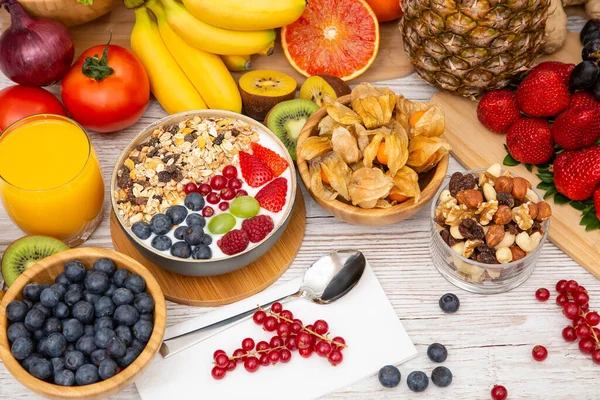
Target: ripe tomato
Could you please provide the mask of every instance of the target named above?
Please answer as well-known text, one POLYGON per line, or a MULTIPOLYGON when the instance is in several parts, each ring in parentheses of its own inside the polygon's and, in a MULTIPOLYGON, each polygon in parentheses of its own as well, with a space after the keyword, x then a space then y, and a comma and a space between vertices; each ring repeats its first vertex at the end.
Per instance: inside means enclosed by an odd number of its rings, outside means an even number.
POLYGON ((74 119, 87 129, 99 132, 115 132, 126 128, 137 122, 146 109, 150 96, 149 80, 146 71, 135 55, 125 48, 114 45, 92 47, 84 52, 75 63, 61 82, 61 95, 66 108, 74 119))
POLYGON ((67 116, 66 111, 60 101, 53 95, 45 89, 16 85, 0 90, 0 133, 14 122, 28 116, 36 114, 55 114, 67 116))

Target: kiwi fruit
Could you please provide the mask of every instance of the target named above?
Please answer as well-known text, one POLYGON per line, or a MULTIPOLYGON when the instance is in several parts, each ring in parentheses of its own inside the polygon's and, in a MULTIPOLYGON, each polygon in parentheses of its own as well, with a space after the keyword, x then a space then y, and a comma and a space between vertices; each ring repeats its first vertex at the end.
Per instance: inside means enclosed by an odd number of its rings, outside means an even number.
POLYGON ((296 161, 296 146, 298 138, 306 122, 311 115, 320 108, 312 101, 304 99, 295 99, 281 102, 271 109, 266 118, 266 125, 283 143, 289 152, 293 160, 296 161))
POLYGON ((69 247, 61 241, 50 237, 40 236, 26 236, 12 243, 5 251, 2 258, 2 275, 8 287, 29 267, 42 259, 52 255, 69 249, 69 247))
POLYGON ((243 74, 239 81, 239 85, 244 109, 247 115, 252 118, 259 121, 263 121, 269 111, 277 104, 283 101, 294 99, 297 86, 295 79, 287 75, 277 71, 267 70, 256 70, 243 74))
POLYGON ((300 98, 310 100, 316 103, 321 108, 324 104, 324 97, 328 96, 335 100, 339 97, 347 95, 351 93, 351 88, 346 82, 339 78, 331 75, 322 74, 320 75, 315 75, 308 78, 301 87, 300 92, 300 98))

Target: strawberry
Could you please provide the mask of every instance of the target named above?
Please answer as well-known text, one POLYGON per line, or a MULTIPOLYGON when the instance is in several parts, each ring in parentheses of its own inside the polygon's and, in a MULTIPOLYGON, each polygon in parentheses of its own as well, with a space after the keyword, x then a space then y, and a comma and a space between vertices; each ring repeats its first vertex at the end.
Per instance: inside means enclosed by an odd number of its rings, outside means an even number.
POLYGON ((477 115, 481 124, 494 133, 505 133, 510 127, 510 126, 520 118, 521 113, 516 100, 516 96, 513 92, 506 90, 499 90, 486 93, 481 99, 477 108, 477 115))
POLYGON ((547 120, 538 118, 521 118, 510 127, 506 136, 506 142, 509 152, 514 159, 522 163, 541 164, 548 162, 552 157, 554 153, 554 146, 549 122, 547 120))
POLYGON ((254 141, 251 145, 252 153, 256 156, 268 166, 276 177, 282 174, 288 167, 288 162, 282 157, 272 150, 264 147, 254 141))
POLYGON ((273 174, 270 168, 262 161, 258 157, 242 151, 239 154, 239 162, 243 178, 244 178, 250 187, 259 187, 273 179, 273 174))
POLYGON ((281 211, 285 204, 287 192, 287 179, 280 177, 275 179, 259 191, 255 196, 255 198, 259 203, 262 208, 275 213, 281 211))
POLYGON ((570 102, 569 109, 590 108, 596 109, 600 110, 600 102, 597 101, 592 93, 583 91, 574 93, 571 97, 571 101, 570 102))
POLYGON ((555 185, 559 193, 563 194, 572 200, 586 200, 590 198, 600 183, 600 146, 594 145, 584 149, 572 151, 565 151, 558 155, 554 163, 554 175, 555 185))
POLYGON ((237 230, 232 230, 225 234, 222 238, 217 241, 217 244, 222 251, 227 255, 232 255, 237 254, 245 250, 249 243, 249 238, 247 233, 243 230, 235 229, 237 230))
POLYGON ((553 71, 542 69, 543 70, 531 71, 519 86, 516 93, 519 107, 527 114, 534 117, 551 117, 556 116, 569 107, 570 98, 568 88, 562 77, 557 73, 553 71))
POLYGON ((552 128, 552 135, 555 142, 565 149, 572 150, 590 146, 600 137, 600 110, 588 108, 589 109, 580 108, 578 109, 570 109, 564 112, 557 117, 552 128))
POLYGON ((248 234, 249 240, 250 242, 255 243, 262 241, 274 228, 274 223, 273 219, 269 216, 265 215, 259 215, 252 218, 244 220, 242 224, 242 230, 248 234))
POLYGON ((575 67, 575 64, 568 64, 556 61, 546 61, 548 62, 543 62, 534 67, 532 71, 546 70, 549 71, 556 72, 560 77, 564 79, 566 85, 568 85, 569 78, 571 73, 575 67))
POLYGON ((594 203, 596 211, 596 215, 599 221, 600 219, 600 187, 598 187, 595 192, 594 195, 594 203))

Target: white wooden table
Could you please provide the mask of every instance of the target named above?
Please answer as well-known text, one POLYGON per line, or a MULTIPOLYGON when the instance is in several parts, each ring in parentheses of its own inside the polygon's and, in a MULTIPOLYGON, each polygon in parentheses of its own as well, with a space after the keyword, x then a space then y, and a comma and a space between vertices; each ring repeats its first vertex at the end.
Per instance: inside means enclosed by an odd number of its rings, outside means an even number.
MULTIPOLYGON (((545 245, 536 269, 530 279, 517 289, 501 295, 487 296, 475 295, 459 290, 446 281, 433 266, 429 252, 430 224, 427 207, 409 220, 387 227, 364 227, 347 224, 328 215, 304 192, 307 206, 307 222, 304 242, 296 260, 280 281, 286 281, 302 275, 304 270, 321 255, 337 248, 359 248, 368 258, 399 317, 420 352, 417 358, 401 366, 402 382, 396 389, 384 389, 374 376, 331 395, 326 399, 392 399, 403 398, 436 399, 489 399, 490 388, 496 383, 508 387, 509 399, 557 399, 575 398, 583 400, 599 399, 597 386, 600 366, 594 365, 589 357, 580 353, 576 343, 565 343, 560 332, 567 322, 552 299, 545 303, 538 302, 533 295, 538 287, 547 287, 555 297, 554 286, 559 279, 574 279, 587 288, 591 298, 591 308, 600 307, 600 282, 553 245, 545 245), (424 393, 415 394, 406 387, 406 377, 412 370, 423 370, 429 377, 435 365, 426 356, 427 345, 438 341, 448 347, 449 355, 445 364, 454 374, 452 385, 444 390, 431 384, 424 393), (452 315, 442 314, 437 299, 446 292, 454 292, 462 300, 459 312, 452 315), (548 359, 541 363, 533 361, 530 350, 538 343, 549 349, 548 359)), ((154 100, 141 121, 126 131, 109 135, 92 134, 92 140, 100 158, 106 185, 105 218, 86 246, 112 248, 108 222, 109 178, 118 155, 132 137, 146 125, 167 114, 154 100)), ((387 86, 413 100, 429 100, 435 90, 413 76, 379 84, 387 86)), ((39 398, 15 380, 0 362, 0 399, 33 399, 39 398)), ((23 234, 12 223, 4 211, 0 208, 0 252, 23 234)), ((208 310, 169 303, 167 323, 171 325, 201 314, 208 310)), ((140 399, 136 389, 132 384, 112 399, 119 400, 140 399)), ((453 158, 448 173, 464 170, 453 158)), ((11 84, 5 77, 0 76, 0 89, 11 84)), ((581 27, 581 20, 571 19, 571 28, 581 27)), ((373 332, 373 338, 377 341, 377 332, 373 332)))

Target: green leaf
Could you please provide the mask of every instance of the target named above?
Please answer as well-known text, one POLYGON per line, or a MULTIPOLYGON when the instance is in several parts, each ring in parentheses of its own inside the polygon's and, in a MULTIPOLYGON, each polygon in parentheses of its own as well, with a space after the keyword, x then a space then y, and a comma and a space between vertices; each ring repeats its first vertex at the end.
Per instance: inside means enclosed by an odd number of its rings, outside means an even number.
POLYGON ((542 182, 547 183, 554 184, 554 175, 546 173, 538 173, 537 175, 540 179, 542 182))
POLYGON ((580 223, 580 225, 584 226, 588 226, 593 223, 598 222, 598 219, 596 215, 595 210, 592 210, 586 214, 582 219, 580 223))
POLYGON ((552 196, 558 193, 556 188, 557 187, 553 186, 547 190, 543 197, 545 198, 543 199, 547 199, 552 196))
POLYGON ((562 205, 566 204, 570 202, 570 199, 563 195, 559 193, 557 193, 554 198, 554 200, 555 204, 562 205))
POLYGON ((86 5, 92 5, 93 1, 94 0, 77 0, 78 2, 83 4, 86 5))
POLYGON ((534 171, 533 170, 533 164, 524 164, 526 169, 530 172, 534 171))
POLYGON ((581 201, 574 201, 570 203, 571 206, 577 210, 582 211, 586 210, 587 207, 588 209, 588 205, 581 201))
POLYGON ((503 163, 506 166, 516 166, 520 164, 521 163, 517 161, 509 154, 504 158, 503 163))
POLYGON ((542 190, 547 191, 554 186, 552 183, 541 182, 537 185, 537 189, 538 189, 542 190))

